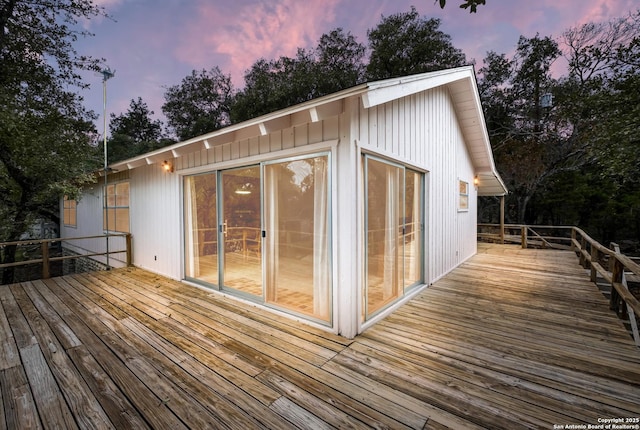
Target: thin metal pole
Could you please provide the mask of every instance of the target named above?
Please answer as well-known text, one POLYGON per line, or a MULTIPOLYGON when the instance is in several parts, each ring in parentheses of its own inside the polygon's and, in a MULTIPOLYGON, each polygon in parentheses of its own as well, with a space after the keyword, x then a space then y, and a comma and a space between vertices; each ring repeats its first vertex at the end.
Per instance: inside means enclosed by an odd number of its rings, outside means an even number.
POLYGON ((109 212, 107 191, 108 181, 108 161, 107 138, 107 113, 106 109, 107 101, 107 80, 115 75, 110 69, 105 69, 101 72, 103 76, 103 138, 104 160, 104 193, 105 220, 106 248, 106 264, 107 270, 110 270, 109 229, 109 212))

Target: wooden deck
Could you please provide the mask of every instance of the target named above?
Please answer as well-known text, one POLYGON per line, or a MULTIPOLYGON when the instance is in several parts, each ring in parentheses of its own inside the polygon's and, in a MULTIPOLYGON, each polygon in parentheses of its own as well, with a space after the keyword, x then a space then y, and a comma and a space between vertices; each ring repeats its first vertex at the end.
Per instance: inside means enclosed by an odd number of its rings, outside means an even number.
POLYGON ((478 254, 389 317, 352 341, 318 331, 245 304, 136 269, 84 274, 0 287, 0 428, 18 429, 37 428, 195 429, 218 428, 250 429, 321 428, 488 428, 492 429, 545 428, 581 424, 599 424, 599 419, 640 417, 640 353, 604 298, 570 252, 525 250, 513 246, 481 245, 478 254))

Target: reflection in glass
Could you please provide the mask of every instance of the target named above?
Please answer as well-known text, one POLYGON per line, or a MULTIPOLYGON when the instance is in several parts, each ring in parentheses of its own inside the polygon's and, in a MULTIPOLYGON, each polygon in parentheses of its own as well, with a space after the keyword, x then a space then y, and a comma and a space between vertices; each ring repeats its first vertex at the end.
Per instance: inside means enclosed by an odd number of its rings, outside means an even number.
POLYGON ((284 161, 187 177, 184 184, 185 208, 185 266, 186 277, 203 281, 255 301, 264 302, 322 322, 331 323, 331 297, 329 165, 329 155, 285 160, 284 161))
POLYGON ((423 174, 389 163, 365 156, 366 222, 366 283, 364 317, 368 318, 403 296, 406 290, 421 283, 423 278, 422 262, 423 258, 422 221, 422 212, 423 174))
POLYGON ((422 177, 420 173, 406 169, 405 174, 405 202, 404 225, 404 233, 402 242, 404 246, 404 287, 405 289, 420 283, 423 277, 422 272, 422 222, 421 211, 422 177))
POLYGON ((373 159, 367 158, 366 198, 367 202, 367 264, 366 309, 367 315, 371 315, 402 295, 402 245, 404 173, 402 168, 373 159))
POLYGON ((260 166, 223 171, 220 176, 222 183, 222 205, 220 223, 223 246, 221 251, 223 255, 223 288, 231 288, 240 292, 256 296, 262 296, 261 229, 260 194, 260 166))
POLYGON ((315 318, 326 322, 330 321, 330 289, 328 166, 328 156, 315 157, 265 165, 265 185, 264 183, 266 241, 265 245, 267 274, 266 301, 315 318))
POLYGON ((218 233, 217 210, 217 182, 215 173, 186 177, 185 184, 185 227, 186 253, 185 257, 186 265, 186 276, 190 278, 199 279, 214 285, 218 284, 218 233))

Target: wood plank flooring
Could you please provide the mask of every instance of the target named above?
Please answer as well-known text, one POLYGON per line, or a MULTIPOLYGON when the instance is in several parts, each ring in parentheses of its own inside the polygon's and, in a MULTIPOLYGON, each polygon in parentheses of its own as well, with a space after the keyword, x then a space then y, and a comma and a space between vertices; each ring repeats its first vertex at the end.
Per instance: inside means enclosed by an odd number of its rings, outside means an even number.
POLYGON ((640 417, 640 353, 606 301, 570 251, 524 250, 514 246, 480 244, 478 254, 424 291, 406 305, 352 341, 335 336, 250 305, 134 268, 69 276, 0 287, 0 428, 230 429, 281 429, 294 428, 487 429, 556 428, 600 423, 604 419, 631 419, 640 417))

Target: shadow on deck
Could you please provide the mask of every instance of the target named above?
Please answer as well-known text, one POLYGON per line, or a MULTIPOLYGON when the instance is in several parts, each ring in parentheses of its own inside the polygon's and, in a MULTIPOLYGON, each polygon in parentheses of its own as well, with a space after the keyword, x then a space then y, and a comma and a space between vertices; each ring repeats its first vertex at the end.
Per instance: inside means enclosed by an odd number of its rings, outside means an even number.
POLYGON ((555 425, 600 424, 606 419, 640 417, 640 353, 609 305, 570 251, 524 250, 513 246, 479 244, 479 253, 400 309, 352 341, 283 318, 261 309, 137 269, 127 269, 62 277, 0 287, 0 428, 197 428, 368 428, 551 428, 555 425))

